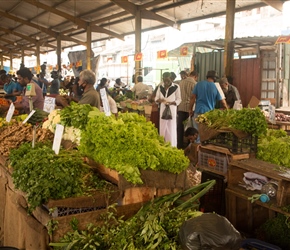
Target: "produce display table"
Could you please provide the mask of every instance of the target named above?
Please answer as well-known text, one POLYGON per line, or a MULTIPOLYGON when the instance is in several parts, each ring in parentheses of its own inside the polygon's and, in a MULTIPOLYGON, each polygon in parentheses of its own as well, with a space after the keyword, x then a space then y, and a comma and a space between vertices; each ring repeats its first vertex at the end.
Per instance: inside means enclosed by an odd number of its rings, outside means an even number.
POLYGON ((286 131, 289 136, 290 134, 290 122, 276 121, 275 120, 275 124, 274 124, 269 121, 267 121, 268 125, 268 128, 271 129, 280 129, 286 131))
POLYGON ((117 216, 124 216, 124 220, 135 214, 145 202, 150 200, 155 197, 178 191, 187 188, 187 183, 186 173, 174 174, 160 172, 148 171, 143 172, 142 177, 145 184, 136 186, 129 183, 120 175, 115 171, 95 163, 89 162, 94 165, 101 176, 115 184, 112 188, 109 196, 107 192, 103 193, 97 192, 90 196, 82 197, 76 197, 59 200, 51 200, 42 206, 36 208, 30 216, 27 212, 28 206, 25 193, 15 189, 11 175, 11 169, 7 167, 7 159, 0 155, 0 246, 7 245, 16 247, 20 249, 39 250, 43 250, 50 249, 49 242, 57 242, 66 233, 71 230, 70 222, 75 218, 79 221, 79 229, 85 229, 89 223, 102 223, 100 216, 106 212, 106 207, 111 204, 117 203, 117 216), (50 232, 52 225, 57 225, 56 229, 50 232), (49 213, 50 209, 54 209, 53 213, 49 213))

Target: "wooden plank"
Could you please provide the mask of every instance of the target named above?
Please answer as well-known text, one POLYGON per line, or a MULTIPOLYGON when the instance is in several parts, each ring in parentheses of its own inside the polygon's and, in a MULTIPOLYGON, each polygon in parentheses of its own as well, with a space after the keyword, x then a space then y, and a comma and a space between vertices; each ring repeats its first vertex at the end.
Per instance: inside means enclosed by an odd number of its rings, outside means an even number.
POLYGON ((108 190, 104 191, 97 191, 97 190, 88 196, 72 197, 64 199, 53 200, 49 200, 48 203, 45 204, 47 207, 49 209, 57 207, 80 208, 93 207, 102 207, 100 208, 106 207, 106 206, 117 202, 121 194, 121 193, 117 187, 112 185, 108 190))
POLYGON ((240 154, 234 154, 230 152, 228 148, 224 148, 224 147, 217 146, 210 144, 204 146, 200 146, 200 149, 205 149, 226 154, 230 156, 231 160, 236 160, 247 159, 249 158, 249 154, 248 153, 240 154))
MULTIPOLYGON (((78 214, 74 214, 62 217, 54 218, 56 219, 53 220, 58 222, 58 226, 57 230, 54 231, 52 236, 51 237, 51 241, 54 242, 58 242, 63 235, 69 231, 72 231, 70 224, 71 220, 76 218, 79 222, 78 227, 81 231, 87 228, 88 223, 92 223, 94 225, 99 225, 103 224, 102 215, 107 212, 107 209, 101 209, 95 211, 78 214)), ((117 217, 124 216, 123 219, 125 220, 131 217, 138 212, 141 207, 142 207, 144 203, 136 203, 134 204, 126 205, 122 206, 118 206, 116 207, 117 213, 117 217)))
POLYGON ((156 192, 156 188, 152 187, 132 187, 134 188, 129 188, 124 190, 123 197, 120 203, 122 205, 134 204, 136 203, 145 202, 154 199, 156 192))

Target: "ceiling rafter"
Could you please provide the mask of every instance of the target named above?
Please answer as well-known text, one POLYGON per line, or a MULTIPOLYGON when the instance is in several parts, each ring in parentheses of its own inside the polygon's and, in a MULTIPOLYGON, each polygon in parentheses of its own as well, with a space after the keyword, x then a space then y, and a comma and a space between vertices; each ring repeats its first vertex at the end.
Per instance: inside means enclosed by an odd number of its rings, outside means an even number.
MULTIPOLYGON (((12 34, 28 41, 31 43, 32 43, 36 44, 37 42, 37 40, 32 38, 28 36, 26 36, 22 34, 8 29, 1 27, 0 26, 0 30, 1 30, 6 33, 8 34, 12 34)), ((50 47, 55 49, 57 47, 50 44, 45 44, 45 46, 50 47)))
MULTIPOLYGON (((56 38, 57 38, 58 34, 58 33, 44 27, 37 24, 35 24, 20 18, 12 15, 5 12, 0 11, 0 15, 18 22, 24 25, 26 25, 32 27, 41 31, 42 32, 46 33, 50 36, 56 38)), ((86 43, 70 37, 65 35, 61 34, 61 39, 63 40, 72 41, 78 44, 85 45, 86 45, 86 43)))
POLYGON ((15 47, 19 48, 20 49, 28 50, 32 51, 36 51, 35 49, 27 47, 26 46, 25 44, 21 44, 17 43, 17 45, 14 44, 16 43, 12 41, 3 37, 2 35, 1 37, 1 41, 2 41, 14 46, 15 47))
MULTIPOLYGON (((82 28, 86 30, 89 23, 85 21, 80 18, 70 15, 69 14, 59 10, 51 7, 42 3, 34 1, 35 0, 21 0, 36 6, 45 10, 51 12, 55 14, 63 17, 82 28)), ((124 37, 121 35, 109 30, 107 30, 102 27, 94 25, 95 26, 91 26, 91 31, 94 32, 105 33, 113 37, 115 37, 121 40, 124 40, 124 37)))
MULTIPOLYGON (((145 19, 152 19, 160 22, 172 27, 175 23, 175 22, 171 20, 159 15, 154 12, 148 10, 144 8, 143 9, 136 5, 127 1, 123 0, 110 0, 120 7, 134 16, 135 16, 137 10, 141 10, 141 17, 145 19)), ((148 7, 148 4, 147 5, 148 7)))

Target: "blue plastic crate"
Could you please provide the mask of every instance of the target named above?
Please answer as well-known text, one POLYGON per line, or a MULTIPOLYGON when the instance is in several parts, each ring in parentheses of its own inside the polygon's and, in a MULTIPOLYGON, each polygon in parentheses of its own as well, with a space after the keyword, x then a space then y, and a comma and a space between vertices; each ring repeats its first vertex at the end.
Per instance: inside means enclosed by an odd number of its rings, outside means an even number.
POLYGON ((251 250, 249 249, 264 250, 283 250, 280 247, 267 243, 257 239, 252 239, 251 238, 244 240, 242 243, 242 249, 251 250))

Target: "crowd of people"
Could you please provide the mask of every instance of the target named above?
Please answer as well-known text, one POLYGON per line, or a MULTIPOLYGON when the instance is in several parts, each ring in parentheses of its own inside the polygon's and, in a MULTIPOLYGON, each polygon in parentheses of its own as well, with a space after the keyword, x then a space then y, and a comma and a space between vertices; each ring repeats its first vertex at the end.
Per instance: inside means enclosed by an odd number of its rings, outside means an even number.
POLYGON ((190 119, 192 126, 197 132, 195 140, 196 144, 200 142, 198 134, 198 123, 196 123, 195 118, 199 115, 214 109, 219 108, 224 109, 233 108, 235 101, 240 100, 240 96, 237 88, 230 84, 227 79, 224 77, 218 80, 217 72, 213 70, 207 71, 206 80, 198 81, 198 72, 194 71, 188 73, 184 71, 180 72, 181 81, 175 81, 176 76, 168 72, 163 73, 163 78, 161 83, 156 88, 153 93, 153 97, 151 101, 158 103, 159 107, 158 113, 159 117, 159 122, 158 126, 160 135, 164 136, 166 142, 170 142, 172 146, 181 149, 186 149, 186 141, 184 144, 184 138, 187 137, 184 124, 190 119), (169 106, 171 113, 170 120, 164 116, 164 112, 167 112, 169 106))
POLYGON ((51 72, 52 81, 48 81, 45 77, 45 72, 41 72, 35 77, 28 68, 23 67, 16 72, 16 76, 11 76, 2 70, 0 73, 0 80, 3 86, 4 92, 2 97, 7 101, 8 105, 1 105, 0 109, 3 113, 9 109, 9 104, 13 102, 17 110, 21 113, 29 113, 31 108, 29 104, 29 97, 25 95, 27 84, 33 84, 35 91, 35 95, 30 98, 30 103, 32 100, 33 108, 43 109, 44 101, 45 96, 55 97, 56 105, 62 107, 68 106, 73 101, 82 104, 89 104, 103 111, 104 111, 100 92, 104 88, 111 112, 117 116, 118 110, 114 97, 130 92, 134 99, 147 99, 152 102, 153 110, 151 116, 151 120, 157 127, 160 135, 163 136, 166 142, 170 142, 171 146, 181 149, 185 149, 187 145, 184 142, 184 138, 189 136, 185 129, 184 123, 191 118, 192 126, 197 132, 195 142, 199 144, 198 125, 195 121, 196 116, 217 108, 233 108, 235 101, 240 100, 238 89, 228 82, 227 78, 223 77, 217 82, 218 76, 214 70, 208 70, 205 80, 198 81, 198 72, 194 71, 187 73, 185 70, 180 72, 180 80, 176 81, 176 75, 172 72, 164 72, 162 76, 162 81, 155 89, 151 95, 149 86, 143 83, 143 77, 137 75, 135 85, 129 90, 126 84, 122 82, 120 78, 116 79, 113 89, 109 89, 109 80, 103 77, 96 86, 96 76, 94 72, 90 70, 85 70, 81 71, 78 77, 67 78, 61 83, 59 75, 56 71, 51 72), (60 95, 60 86, 68 90, 67 95, 60 95))

